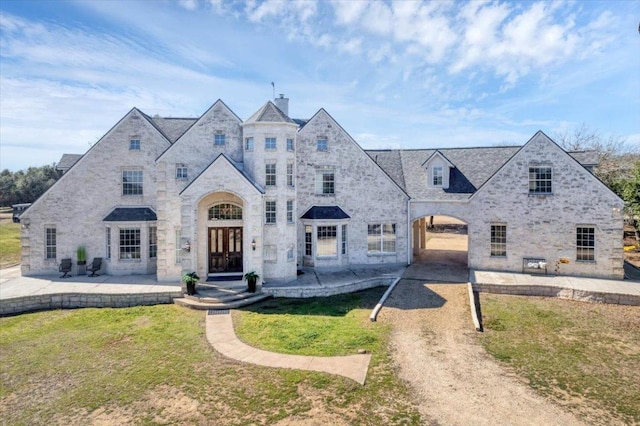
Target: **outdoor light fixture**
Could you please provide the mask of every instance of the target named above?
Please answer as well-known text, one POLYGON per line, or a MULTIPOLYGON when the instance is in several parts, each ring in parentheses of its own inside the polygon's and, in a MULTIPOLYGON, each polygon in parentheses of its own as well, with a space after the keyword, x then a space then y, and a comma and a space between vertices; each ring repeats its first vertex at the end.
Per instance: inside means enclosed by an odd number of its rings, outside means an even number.
POLYGON ((255 251, 256 249, 256 242, 255 238, 254 238, 251 243, 252 250, 255 251))

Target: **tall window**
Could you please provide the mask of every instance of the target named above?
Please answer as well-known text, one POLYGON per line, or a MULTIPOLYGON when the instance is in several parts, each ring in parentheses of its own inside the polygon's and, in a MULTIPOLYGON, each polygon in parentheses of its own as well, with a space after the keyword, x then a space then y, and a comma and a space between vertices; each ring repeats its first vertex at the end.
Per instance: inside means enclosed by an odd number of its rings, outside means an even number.
POLYGON ((120 254, 119 259, 123 260, 132 259, 140 259, 141 255, 141 246, 140 229, 120 229, 120 254))
POLYGON ((287 186, 292 187, 294 186, 294 167, 293 163, 288 163, 287 166, 286 172, 287 186))
POLYGON ((305 229, 305 255, 308 256, 312 256, 312 226, 306 224, 305 229))
POLYGON ((287 208, 286 212, 287 218, 287 223, 291 224, 294 223, 294 204, 293 200, 287 200, 287 205, 286 203, 287 208))
POLYGON ((47 227, 49 228, 45 228, 45 259, 50 260, 55 260, 57 255, 57 233, 56 228, 52 227, 47 227))
POLYGON ((176 166, 176 179, 187 179, 188 177, 188 170, 186 166, 181 164, 176 166))
POLYGON ((272 137, 268 137, 266 138, 265 139, 265 150, 275 150, 276 148, 276 138, 272 137))
POLYGON ((442 186, 443 184, 443 167, 441 166, 433 166, 432 171, 432 185, 435 186, 442 186))
POLYGON ((383 253, 395 253, 396 249, 396 224, 388 223, 383 223, 381 224, 372 224, 368 225, 368 237, 367 241, 368 249, 368 253, 372 254, 383 253))
POLYGON ((287 139, 286 140, 286 145, 287 151, 294 151, 294 140, 289 138, 287 139))
POLYGON ((214 137, 214 145, 217 146, 224 146, 226 142, 225 139, 225 134, 215 134, 214 137))
POLYGON ((140 139, 136 137, 137 138, 131 138, 130 141, 129 149, 132 150, 140 150, 140 139))
POLYGON ((249 151, 253 151, 254 147, 254 141, 253 137, 249 137, 245 139, 245 150, 249 151))
POLYGON ((287 260, 289 261, 293 261, 294 259, 294 249, 293 247, 289 247, 287 250, 287 260))
POLYGON ((223 203, 210 207, 208 213, 208 220, 242 220, 242 208, 233 204, 227 203, 223 203))
POLYGON ((341 244, 341 254, 343 254, 343 255, 347 253, 347 225, 342 225, 341 244))
POLYGON ((577 237, 576 248, 577 254, 576 261, 595 261, 595 228, 591 226, 578 226, 577 229, 577 237))
POLYGON ((154 227, 149 227, 149 236, 148 240, 149 246, 149 258, 156 258, 157 256, 157 229, 154 225, 154 227))
POLYGON ((265 223, 268 224, 275 224, 276 222, 276 201, 266 201, 265 204, 265 223))
POLYGON ((317 250, 316 254, 318 257, 323 256, 337 256, 337 226, 317 226, 317 250))
POLYGON ((529 167, 529 194, 552 194, 552 171, 551 167, 529 167))
POLYGON ((122 195, 143 195, 143 170, 122 170, 122 195))
POLYGON ((111 228, 106 226, 105 231, 106 251, 106 259, 111 259, 111 228))
POLYGON ((317 139, 317 151, 326 151, 328 150, 328 146, 327 139, 325 138, 319 138, 321 139, 317 139))
POLYGON ((506 257, 506 242, 507 244, 506 235, 507 229, 506 225, 491 225, 491 248, 490 255, 493 257, 506 257))
POLYGON ((181 263, 181 247, 180 243, 181 237, 181 230, 179 229, 175 229, 175 261, 176 265, 181 263))
POLYGON ((276 164, 266 164, 265 167, 265 185, 268 186, 275 186, 276 184, 276 164))
POLYGON ((315 188, 316 194, 323 195, 330 195, 335 194, 335 178, 333 170, 329 171, 316 171, 315 188))
POLYGON ((265 245, 264 248, 264 261, 271 262, 276 262, 277 260, 277 246, 275 245, 265 245))

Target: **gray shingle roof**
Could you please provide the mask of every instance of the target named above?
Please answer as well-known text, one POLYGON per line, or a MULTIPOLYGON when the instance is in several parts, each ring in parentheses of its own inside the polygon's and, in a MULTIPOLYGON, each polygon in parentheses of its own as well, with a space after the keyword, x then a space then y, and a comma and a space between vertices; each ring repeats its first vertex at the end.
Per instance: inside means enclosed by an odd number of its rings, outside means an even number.
POLYGON ((296 123, 286 115, 270 101, 268 101, 257 111, 250 117, 244 123, 261 122, 281 122, 296 123))
POLYGON ((173 144, 180 136, 185 133, 187 129, 197 121, 197 118, 165 118, 156 116, 151 119, 153 122, 173 144))
MULTIPOLYGON (((366 150, 367 154, 402 188, 414 199, 445 200, 459 200, 466 199, 472 194, 510 159, 521 147, 517 146, 500 146, 494 147, 424 149, 412 150, 366 150), (427 182, 428 176, 424 164, 437 150, 456 167, 451 170, 449 188, 445 189, 428 187, 427 182)), ((592 151, 585 152, 568 152, 583 165, 597 164, 597 155, 592 151)))
POLYGON ((116 208, 102 220, 106 222, 120 222, 124 221, 128 222, 147 221, 156 221, 157 219, 156 213, 148 207, 129 207, 125 208, 116 208))
POLYGON ((73 166, 83 155, 79 154, 63 154, 60 160, 59 161, 56 165, 56 169, 60 170, 64 172, 73 166))
POLYGON ((347 219, 351 217, 343 211, 340 207, 336 206, 313 206, 302 215, 302 219, 328 220, 347 219))

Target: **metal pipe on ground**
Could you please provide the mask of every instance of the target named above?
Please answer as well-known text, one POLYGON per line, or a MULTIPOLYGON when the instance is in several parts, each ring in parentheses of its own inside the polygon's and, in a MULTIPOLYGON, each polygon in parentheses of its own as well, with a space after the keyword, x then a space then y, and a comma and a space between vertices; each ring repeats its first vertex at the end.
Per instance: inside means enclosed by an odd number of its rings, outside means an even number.
POLYGON ((369 318, 371 322, 375 322, 377 318, 377 316, 382 307, 384 303, 395 287, 400 280, 402 278, 398 277, 393 282, 385 292, 378 303, 372 311, 369 318))

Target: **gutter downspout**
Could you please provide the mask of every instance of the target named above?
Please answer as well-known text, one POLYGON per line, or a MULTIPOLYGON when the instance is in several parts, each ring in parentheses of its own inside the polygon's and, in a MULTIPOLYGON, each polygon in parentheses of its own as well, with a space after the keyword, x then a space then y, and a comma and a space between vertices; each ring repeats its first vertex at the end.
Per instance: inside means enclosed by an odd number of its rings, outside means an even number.
POLYGON ((412 240, 412 234, 411 236, 412 229, 410 216, 411 212, 411 201, 413 201, 409 198, 407 202, 407 238, 408 236, 407 243, 407 265, 411 265, 411 254, 412 248, 411 250, 412 240))

